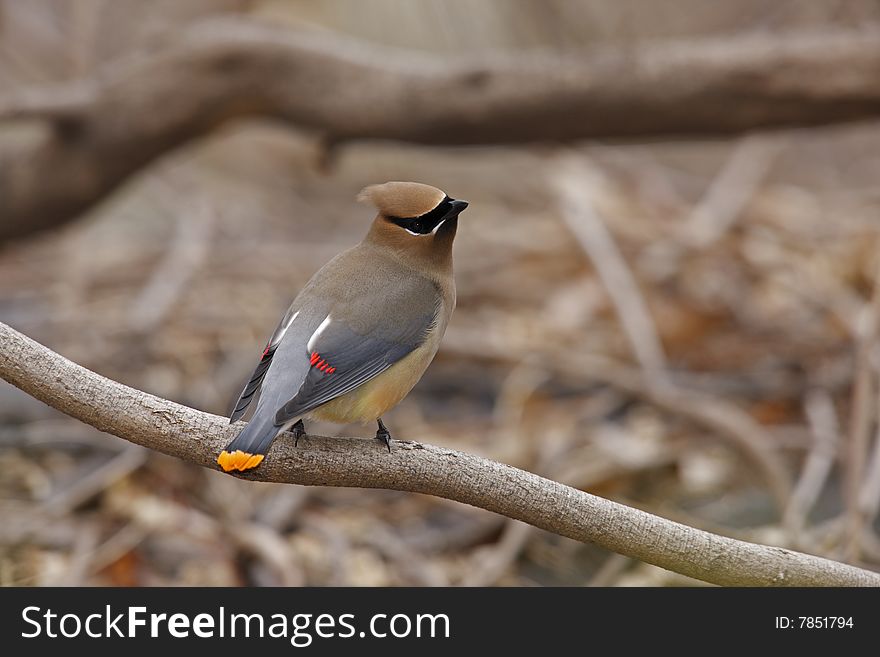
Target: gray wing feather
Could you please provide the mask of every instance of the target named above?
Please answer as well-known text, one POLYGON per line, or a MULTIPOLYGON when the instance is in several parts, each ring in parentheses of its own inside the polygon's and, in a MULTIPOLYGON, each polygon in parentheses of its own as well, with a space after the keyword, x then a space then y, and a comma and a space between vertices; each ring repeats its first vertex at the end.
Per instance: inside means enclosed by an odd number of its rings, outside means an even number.
POLYGON ((294 305, 291 306, 276 328, 268 342, 254 371, 237 399, 230 417, 230 424, 240 419, 245 413, 251 402, 260 388, 278 347, 289 327, 296 313, 294 305))
MULTIPOLYGON (((391 332, 386 329, 385 335, 393 334, 393 339, 361 335, 352 330, 341 321, 331 323, 315 344, 314 351, 333 369, 332 373, 312 366, 296 395, 277 411, 275 421, 278 426, 307 413, 321 405, 352 390, 380 374, 422 344, 435 321, 436 311, 414 317, 404 325, 397 325, 391 332)), ((309 354, 304 352, 304 357, 308 358, 309 354)))

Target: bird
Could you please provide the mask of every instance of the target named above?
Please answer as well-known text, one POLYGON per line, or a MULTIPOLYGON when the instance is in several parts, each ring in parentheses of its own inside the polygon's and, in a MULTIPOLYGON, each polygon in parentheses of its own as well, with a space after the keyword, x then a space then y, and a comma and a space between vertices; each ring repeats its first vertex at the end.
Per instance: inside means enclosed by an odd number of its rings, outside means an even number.
POLYGON ((274 440, 283 432, 291 429, 296 443, 306 432, 303 419, 328 421, 341 424, 378 422, 376 437, 391 451, 391 435, 381 417, 399 403, 421 378, 437 351, 456 304, 452 249, 460 213, 468 207, 468 201, 453 199, 440 189, 423 183, 393 181, 364 187, 357 200, 374 205, 377 212, 363 241, 326 262, 300 291, 265 346, 255 370, 239 396, 230 417, 230 425, 241 419, 256 396, 258 400, 249 422, 218 456, 217 463, 226 472, 250 470, 261 464, 274 440))

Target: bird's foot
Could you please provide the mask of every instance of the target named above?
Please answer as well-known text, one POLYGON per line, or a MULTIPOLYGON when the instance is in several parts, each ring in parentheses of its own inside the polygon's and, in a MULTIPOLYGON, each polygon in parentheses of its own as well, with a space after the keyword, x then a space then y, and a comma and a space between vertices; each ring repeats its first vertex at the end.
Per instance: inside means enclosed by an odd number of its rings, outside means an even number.
POLYGON ((307 434, 302 420, 298 420, 291 428, 291 430, 294 436, 294 442, 295 448, 297 445, 300 438, 307 434))
POLYGON ((378 424, 379 428, 376 434, 376 438, 384 443, 387 448, 389 453, 391 453, 391 435, 389 431, 385 426, 381 419, 378 419, 378 424))

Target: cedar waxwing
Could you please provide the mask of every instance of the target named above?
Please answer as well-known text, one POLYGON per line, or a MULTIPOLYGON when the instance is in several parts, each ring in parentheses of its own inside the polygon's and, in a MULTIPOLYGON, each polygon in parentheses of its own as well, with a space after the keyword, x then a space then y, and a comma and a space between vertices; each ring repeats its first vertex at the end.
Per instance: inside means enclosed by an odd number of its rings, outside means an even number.
POLYGON ((436 353, 456 303, 451 252, 459 215, 469 203, 451 198, 437 188, 414 182, 390 182, 366 187, 357 198, 372 203, 379 212, 363 242, 337 256, 320 269, 299 293, 270 339, 253 374, 236 403, 230 422, 240 419, 259 389, 261 393, 251 420, 216 460, 224 471, 247 470, 260 464, 275 438, 285 430, 292 429, 296 440, 305 433, 303 417, 342 423, 378 421, 377 437, 390 449, 390 434, 380 417, 401 401, 419 380, 436 353))

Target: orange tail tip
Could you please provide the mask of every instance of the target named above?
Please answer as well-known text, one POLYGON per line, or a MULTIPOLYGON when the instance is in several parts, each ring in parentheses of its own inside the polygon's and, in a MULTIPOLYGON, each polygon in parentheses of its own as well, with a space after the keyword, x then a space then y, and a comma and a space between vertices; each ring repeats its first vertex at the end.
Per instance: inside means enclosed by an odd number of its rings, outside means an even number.
POLYGON ((254 468, 260 464, 264 458, 264 454, 251 454, 240 450, 236 450, 230 453, 225 450, 217 457, 217 462, 224 471, 228 472, 236 470, 243 471, 254 468))

